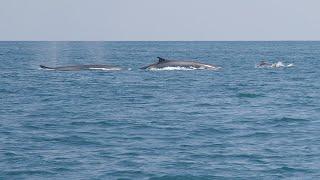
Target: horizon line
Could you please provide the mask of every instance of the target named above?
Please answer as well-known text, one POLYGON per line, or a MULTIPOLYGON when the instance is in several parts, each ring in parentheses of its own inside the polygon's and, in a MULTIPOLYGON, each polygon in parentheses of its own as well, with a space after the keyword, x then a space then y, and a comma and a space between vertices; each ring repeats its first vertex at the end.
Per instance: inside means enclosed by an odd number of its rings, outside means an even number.
POLYGON ((320 40, 0 40, 0 42, 319 42, 320 40))

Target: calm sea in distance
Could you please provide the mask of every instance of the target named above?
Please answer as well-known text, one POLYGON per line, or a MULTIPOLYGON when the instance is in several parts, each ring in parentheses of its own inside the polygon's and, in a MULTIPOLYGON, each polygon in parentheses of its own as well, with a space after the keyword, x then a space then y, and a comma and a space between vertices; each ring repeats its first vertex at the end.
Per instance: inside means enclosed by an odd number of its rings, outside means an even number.
POLYGON ((227 179, 320 179, 320 42, 295 42, 290 42, 0 42, 0 179, 150 179, 154 180, 227 179), (222 66, 219 71, 199 70, 146 71, 139 68, 157 61, 156 56, 173 59, 193 59, 197 61, 222 66), (117 65, 129 69, 122 71, 80 71, 70 72, 50 71, 39 69, 40 64, 51 66, 57 66, 81 64, 108 64, 117 65), (262 59, 269 61, 295 65, 291 67, 275 68, 255 68, 262 59))

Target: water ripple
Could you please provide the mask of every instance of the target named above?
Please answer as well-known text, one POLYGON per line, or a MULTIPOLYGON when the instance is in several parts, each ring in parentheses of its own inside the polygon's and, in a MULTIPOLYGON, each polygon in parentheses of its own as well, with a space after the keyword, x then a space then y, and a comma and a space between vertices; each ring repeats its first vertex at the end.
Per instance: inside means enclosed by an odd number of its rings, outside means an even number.
POLYGON ((318 179, 320 166, 320 130, 320 94, 319 68, 320 42, 0 42, 0 179, 202 179, 318 179), (158 55, 174 59, 184 59, 195 58, 206 63, 222 66, 220 71, 145 71, 138 68, 153 62, 158 55), (40 64, 51 66, 59 66, 75 64, 112 64, 131 69, 117 72, 67 72, 45 71, 39 69, 40 64), (254 67, 262 58, 272 62, 278 62, 280 57, 284 63, 294 63, 295 67, 278 69, 263 69, 254 67))

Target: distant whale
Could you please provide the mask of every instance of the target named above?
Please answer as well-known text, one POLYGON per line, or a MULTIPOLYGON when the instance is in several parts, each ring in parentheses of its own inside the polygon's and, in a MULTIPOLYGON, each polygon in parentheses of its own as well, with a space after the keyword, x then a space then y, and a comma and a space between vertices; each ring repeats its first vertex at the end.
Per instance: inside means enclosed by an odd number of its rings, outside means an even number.
POLYGON ((261 61, 258 65, 257 63, 257 67, 271 67, 272 65, 272 64, 265 61, 261 61))
POLYGON ((290 64, 286 65, 280 61, 276 63, 270 63, 263 61, 260 62, 260 63, 256 65, 256 67, 261 68, 278 68, 293 67, 294 65, 295 64, 290 64))
POLYGON ((159 57, 157 57, 159 61, 155 63, 141 68, 142 69, 150 70, 157 69, 176 68, 195 69, 201 69, 216 70, 221 68, 210 64, 206 64, 193 61, 188 61, 170 60, 159 57))
POLYGON ((122 70, 122 68, 117 66, 107 65, 79 65, 67 66, 53 67, 49 67, 42 65, 39 66, 43 69, 49 70, 64 71, 73 71, 90 70, 94 70, 111 71, 115 71, 122 70))

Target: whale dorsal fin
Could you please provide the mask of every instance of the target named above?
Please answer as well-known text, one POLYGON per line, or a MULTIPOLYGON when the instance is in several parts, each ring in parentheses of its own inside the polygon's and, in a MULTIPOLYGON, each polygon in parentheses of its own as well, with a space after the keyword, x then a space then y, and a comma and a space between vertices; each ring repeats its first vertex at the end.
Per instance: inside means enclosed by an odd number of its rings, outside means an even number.
POLYGON ((160 57, 156 57, 159 59, 159 63, 167 61, 166 59, 160 57))

